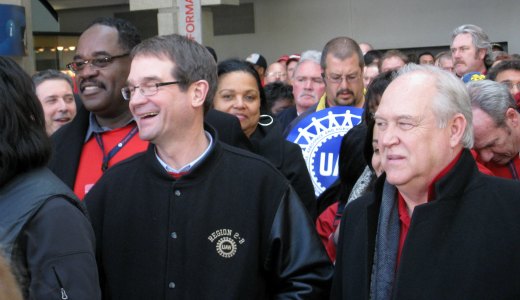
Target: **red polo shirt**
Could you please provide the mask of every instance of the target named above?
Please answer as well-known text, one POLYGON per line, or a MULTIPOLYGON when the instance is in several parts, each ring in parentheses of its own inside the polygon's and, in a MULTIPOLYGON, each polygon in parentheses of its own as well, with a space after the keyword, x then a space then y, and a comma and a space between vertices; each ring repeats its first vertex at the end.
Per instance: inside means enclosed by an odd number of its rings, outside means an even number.
MULTIPOLYGON (((86 194, 102 175, 103 154, 99 145, 93 135, 84 145, 82 150, 74 187, 75 194, 82 200, 86 194)), ((108 166, 109 168, 115 164, 135 154, 146 150, 149 143, 140 139, 138 134, 135 134, 117 153, 109 162, 108 166)), ((120 128, 104 132, 101 135, 106 153, 114 148, 131 130, 136 124, 132 122, 131 124, 120 128)))
POLYGON ((485 163, 485 165, 495 176, 510 179, 514 179, 519 180, 520 170, 520 159, 518 155, 516 155, 515 158, 505 165, 501 165, 495 164, 491 162, 487 163, 485 163), (516 179, 515 176, 515 172, 516 174, 516 179))

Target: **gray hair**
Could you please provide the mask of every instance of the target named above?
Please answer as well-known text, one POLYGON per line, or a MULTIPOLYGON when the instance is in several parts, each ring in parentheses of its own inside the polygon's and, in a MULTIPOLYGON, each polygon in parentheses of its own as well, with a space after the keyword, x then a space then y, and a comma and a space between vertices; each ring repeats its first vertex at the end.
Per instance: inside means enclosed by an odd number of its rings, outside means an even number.
POLYGON ((471 81, 466 85, 470 96, 472 105, 474 108, 478 108, 490 116, 498 127, 503 127, 506 123, 506 111, 510 108, 516 109, 517 107, 515 101, 506 86, 497 82, 489 80, 483 80, 479 81, 471 81))
POLYGON ((302 52, 299 60, 296 66, 295 67, 293 74, 293 78, 296 72, 301 64, 306 61, 310 61, 314 62, 319 65, 320 65, 321 57, 321 52, 314 50, 308 50, 303 52, 302 52))
POLYGON ((440 61, 443 60, 452 60, 452 55, 450 51, 441 51, 443 52, 439 52, 435 57, 435 64, 436 66, 440 66, 440 61))
POLYGON ((452 36, 452 41, 460 34, 470 34, 472 38, 473 45, 478 49, 486 49, 486 55, 484 59, 487 66, 491 65, 493 61, 492 47, 491 42, 487 34, 483 30, 483 29, 475 25, 471 24, 466 24, 458 27, 453 31, 452 36))
POLYGON ((32 80, 34 85, 34 88, 36 88, 42 83, 45 81, 50 80, 63 80, 67 82, 73 90, 73 82, 71 77, 66 74, 56 70, 52 69, 48 69, 48 70, 41 71, 36 73, 32 76, 32 80))
POLYGON ((421 72, 431 76, 436 88, 437 92, 433 102, 432 108, 438 123, 438 128, 445 128, 450 118, 459 112, 463 115, 467 122, 461 141, 461 144, 466 148, 472 148, 474 142, 472 120, 473 118, 470 98, 464 83, 454 75, 437 67, 428 65, 418 65, 411 63, 401 68, 397 73, 397 77, 413 72, 421 72))

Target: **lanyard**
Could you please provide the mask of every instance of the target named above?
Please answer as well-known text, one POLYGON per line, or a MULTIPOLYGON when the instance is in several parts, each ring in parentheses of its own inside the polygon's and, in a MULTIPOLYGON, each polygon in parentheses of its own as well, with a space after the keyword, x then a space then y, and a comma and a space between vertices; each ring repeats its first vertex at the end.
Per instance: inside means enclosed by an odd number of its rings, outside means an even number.
POLYGON ((512 179, 515 180, 520 180, 520 179, 518 175, 517 171, 514 164, 514 160, 512 160, 508 163, 508 167, 510 171, 512 174, 512 179))
POLYGON ((105 153, 104 143, 103 141, 100 133, 94 133, 97 142, 103 154, 103 159, 102 166, 101 168, 103 172, 108 168, 109 161, 123 148, 138 131, 137 126, 134 126, 126 136, 113 148, 108 152, 108 154, 105 153))

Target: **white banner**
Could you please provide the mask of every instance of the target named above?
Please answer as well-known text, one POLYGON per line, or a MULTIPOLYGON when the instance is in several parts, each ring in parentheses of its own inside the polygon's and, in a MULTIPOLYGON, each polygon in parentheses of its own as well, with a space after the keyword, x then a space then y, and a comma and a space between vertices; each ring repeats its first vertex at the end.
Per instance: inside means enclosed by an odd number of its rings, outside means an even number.
POLYGON ((202 44, 202 35, 201 12, 201 5, 200 0, 178 0, 177 2, 179 6, 178 22, 179 34, 184 35, 189 38, 194 40, 202 44))

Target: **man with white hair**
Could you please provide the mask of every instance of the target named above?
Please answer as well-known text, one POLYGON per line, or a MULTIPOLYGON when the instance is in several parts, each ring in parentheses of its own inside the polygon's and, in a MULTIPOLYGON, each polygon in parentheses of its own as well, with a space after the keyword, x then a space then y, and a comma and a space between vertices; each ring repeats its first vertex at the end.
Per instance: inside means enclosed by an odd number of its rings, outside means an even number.
POLYGON ((284 129, 299 115, 307 110, 313 105, 315 105, 324 93, 325 88, 325 84, 322 77, 322 69, 320 65, 321 56, 321 52, 314 50, 309 50, 302 53, 299 61, 295 68, 293 75, 291 79, 293 87, 293 93, 295 101, 295 106, 286 109, 280 113, 277 117, 284 129))
POLYGON ((382 167, 386 173, 379 178, 372 193, 349 203, 343 216, 331 299, 512 299, 520 296, 520 287, 517 283, 520 277, 520 203, 517 198, 520 191, 520 185, 512 181, 481 174, 469 150, 473 145, 471 103, 464 84, 454 76, 435 67, 411 65, 403 67, 384 93, 375 116, 382 167))
POLYGON ((468 82, 468 89, 472 103, 473 114, 474 116, 473 122, 475 142, 474 149, 478 154, 478 160, 482 162, 493 174, 497 176, 516 180, 520 180, 520 160, 519 156, 520 148, 520 115, 515 101, 506 86, 501 83, 489 80, 468 82))
POLYGON ((490 59, 492 58, 491 43, 487 34, 478 26, 470 24, 466 24, 458 27, 453 31, 452 35, 451 50, 455 73, 460 77, 471 72, 479 72, 486 75, 487 68, 487 64, 490 64, 490 59))

